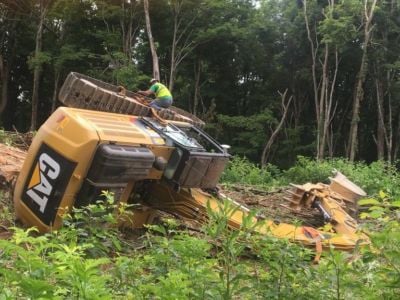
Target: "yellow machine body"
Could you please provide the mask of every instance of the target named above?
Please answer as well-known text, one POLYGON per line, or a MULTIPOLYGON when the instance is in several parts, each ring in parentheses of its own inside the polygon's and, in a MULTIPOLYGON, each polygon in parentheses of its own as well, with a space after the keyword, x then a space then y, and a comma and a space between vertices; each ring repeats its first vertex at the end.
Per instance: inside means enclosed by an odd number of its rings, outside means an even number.
MULTIPOLYGON (((21 219, 24 223, 35 226, 43 233, 60 227, 62 222, 62 215, 72 208, 99 146, 103 144, 112 144, 153 149, 157 147, 156 154, 168 161, 172 148, 165 145, 164 141, 156 132, 144 126, 137 126, 137 117, 63 107, 57 110, 42 126, 35 137, 30 148, 29 153, 17 180, 14 195, 14 201, 17 218, 21 219)), ((162 172, 151 167, 145 179, 161 179, 162 172)))

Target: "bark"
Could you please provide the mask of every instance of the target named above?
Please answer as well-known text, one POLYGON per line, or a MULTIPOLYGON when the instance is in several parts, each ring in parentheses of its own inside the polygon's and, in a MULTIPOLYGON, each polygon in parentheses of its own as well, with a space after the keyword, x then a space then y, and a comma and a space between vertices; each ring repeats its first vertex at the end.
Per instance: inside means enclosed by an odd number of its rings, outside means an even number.
MULTIPOLYGON (((31 119, 31 123, 30 130, 34 132, 37 128, 37 116, 39 100, 39 89, 40 79, 42 71, 42 67, 40 64, 36 63, 34 70, 33 77, 33 86, 32 97, 31 104, 32 102, 31 119)), ((42 50, 43 36, 43 27, 45 19, 47 12, 47 6, 50 1, 47 3, 43 0, 40 1, 39 19, 36 33, 35 46, 35 58, 38 58, 42 50)))
POLYGON ((59 90, 60 72, 61 71, 55 70, 54 81, 54 85, 52 101, 52 106, 51 111, 54 112, 56 108, 58 94, 59 90))
MULTIPOLYGON (((337 105, 338 103, 334 101, 334 96, 333 98, 336 82, 339 66, 339 62, 338 51, 339 50, 335 49, 335 65, 334 74, 330 85, 330 89, 327 89, 326 93, 327 93, 326 97, 325 114, 323 129, 323 138, 322 145, 326 144, 328 148, 329 155, 332 159, 334 153, 333 150, 334 146, 333 141, 333 135, 332 122, 335 116, 337 105)), ((323 146, 323 152, 320 154, 324 155, 325 146, 323 146)))
POLYGON ((385 114, 384 107, 384 99, 382 83, 379 79, 376 79, 375 82, 376 88, 377 112, 377 135, 376 139, 377 149, 377 156, 378 160, 384 160, 385 158, 385 123, 384 118, 385 114))
MULTIPOLYGON (((377 100, 377 115, 378 121, 377 136, 376 140, 378 153, 378 159, 384 160, 385 158, 390 163, 392 163, 393 149, 393 128, 392 121, 393 123, 392 112, 392 102, 390 90, 390 86, 385 93, 382 81, 376 78, 377 100), (386 97, 388 105, 386 110, 385 101, 386 97)), ((389 74, 387 74, 387 82, 390 83, 391 81, 389 74)))
MULTIPOLYGON (((303 5, 304 15, 307 33, 307 37, 309 41, 312 59, 312 67, 311 65, 313 83, 314 99, 315 108, 317 113, 316 116, 317 120, 317 124, 319 124, 320 120, 319 112, 318 89, 316 70, 316 63, 317 59, 316 57, 316 53, 318 49, 315 45, 314 41, 311 35, 311 31, 308 19, 307 12, 307 0, 303 0, 303 5)), ((317 144, 319 144, 318 142, 317 140, 317 144)))
POLYGON ((286 119, 289 107, 293 99, 292 95, 287 101, 286 98, 288 90, 286 89, 284 93, 279 95, 281 95, 281 100, 282 110, 283 110, 281 119, 279 123, 272 133, 263 150, 261 160, 261 166, 264 167, 268 161, 270 151, 272 146, 286 119))
MULTIPOLYGON (((178 20, 180 11, 181 3, 178 1, 173 4, 174 6, 174 24, 173 35, 171 51, 170 73, 169 80, 169 90, 172 92, 174 84, 175 78, 176 63, 176 59, 175 54, 176 56, 177 38, 177 32, 179 27, 179 23, 178 20)), ((196 106, 194 106, 194 113, 195 115, 196 106)))
POLYGON ((8 101, 8 90, 9 74, 9 70, 7 64, 4 59, 4 58, 0 53, 0 70, 1 90, 1 95, 0 110, 0 114, 2 114, 3 113, 8 101))
POLYGON ((368 49, 370 41, 373 28, 371 25, 374 14, 375 9, 377 0, 373 0, 373 2, 370 8, 367 7, 368 0, 365 0, 364 5, 365 24, 364 25, 364 41, 362 45, 362 57, 359 71, 357 76, 357 80, 353 100, 353 106, 351 122, 349 134, 349 142, 348 157, 350 161, 354 161, 356 153, 358 141, 358 129, 360 114, 360 105, 364 97, 364 90, 363 86, 365 81, 368 69, 368 49))
POLYGON ((389 133, 385 135, 387 136, 386 143, 388 151, 388 154, 387 159, 389 163, 391 163, 395 160, 392 160, 393 146, 393 135, 392 116, 392 110, 391 99, 391 95, 389 92, 389 98, 388 96, 389 101, 388 118, 390 120, 388 128, 389 132, 389 133))
POLYGON ((194 89, 193 110, 193 114, 197 116, 198 115, 200 114, 199 109, 199 105, 201 108, 201 112, 203 115, 206 110, 201 94, 201 89, 203 85, 208 81, 206 80, 205 79, 202 83, 201 80, 201 76, 203 67, 202 62, 200 59, 195 63, 194 68, 194 78, 195 84, 194 89))
POLYGON ((396 138, 395 143, 396 141, 396 146, 394 147, 393 154, 393 161, 396 161, 398 159, 400 147, 400 116, 398 116, 397 121, 397 127, 395 131, 396 133, 396 138))
POLYGON ((153 78, 160 80, 159 62, 154 41, 152 34, 151 27, 149 11, 149 4, 148 0, 144 0, 144 9, 145 13, 146 27, 152 56, 153 66, 153 78))
MULTIPOLYGON (((8 92, 10 76, 10 69, 12 68, 16 54, 16 42, 15 33, 17 25, 17 20, 12 20, 8 29, 9 35, 6 35, 6 30, 3 31, 0 42, 3 49, 4 49, 4 53, 0 53, 0 84, 1 88, 0 103, 0 115, 3 114, 6 107, 8 103, 8 92)), ((11 19, 15 17, 11 13, 11 19)))
POLYGON ((195 86, 193 104, 193 114, 196 115, 197 115, 197 111, 199 102, 200 94, 200 83, 201 67, 201 63, 199 59, 198 63, 196 63, 194 68, 195 78, 195 86))
POLYGON ((319 100, 318 98, 319 106, 318 104, 319 110, 318 114, 319 116, 319 122, 317 126, 318 141, 317 152, 317 159, 323 159, 325 151, 326 135, 325 125, 327 117, 326 115, 327 111, 326 110, 326 101, 327 101, 326 97, 329 83, 328 82, 328 65, 329 49, 329 45, 325 43, 324 52, 324 60, 322 64, 321 84, 320 93, 319 100))

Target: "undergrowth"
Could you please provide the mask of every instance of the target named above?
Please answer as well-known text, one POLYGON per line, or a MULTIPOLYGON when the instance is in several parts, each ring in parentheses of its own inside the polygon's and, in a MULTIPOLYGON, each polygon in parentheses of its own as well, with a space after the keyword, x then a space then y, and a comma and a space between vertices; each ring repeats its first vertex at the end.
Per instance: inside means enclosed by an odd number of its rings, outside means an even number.
POLYGON ((270 189, 277 187, 286 186, 291 183, 300 184, 308 182, 316 183, 318 182, 329 183, 328 178, 334 176, 333 172, 337 170, 341 172, 371 195, 377 195, 380 190, 400 200, 400 175, 395 166, 382 161, 379 161, 368 164, 361 162, 356 162, 352 163, 343 158, 336 158, 317 161, 313 159, 299 156, 295 165, 287 170, 280 170, 272 165, 267 165, 264 169, 244 158, 238 157, 233 157, 223 174, 221 181, 227 184, 247 184, 256 185, 270 189))
POLYGON ((244 220, 241 230, 232 231, 228 226, 228 219, 236 210, 228 203, 221 204, 220 212, 209 211, 210 221, 204 226, 202 235, 196 235, 180 228, 175 220, 165 220, 161 224, 149 226, 147 231, 141 238, 141 247, 125 237, 116 228, 109 212, 114 203, 97 203, 79 211, 73 216, 68 217, 65 226, 58 231, 39 236, 34 229, 14 228, 14 236, 9 240, 0 240, 0 299, 396 299, 400 291, 400 259, 398 254, 400 250, 400 227, 398 222, 387 222, 381 232, 372 235, 373 247, 366 247, 351 253, 338 252, 332 249, 326 252, 319 265, 312 265, 313 251, 283 239, 252 233, 255 225, 250 220, 251 216, 244 220))
MULTIPOLYGON (((224 180, 231 183, 242 182, 271 187, 290 182, 323 181, 330 175, 333 168, 340 170, 374 195, 365 200, 368 209, 364 211, 366 220, 374 220, 373 226, 379 225, 379 232, 370 227, 372 246, 357 249, 352 252, 340 252, 333 249, 326 251, 318 265, 312 265, 314 251, 292 243, 287 240, 253 233, 254 227, 259 225, 251 221, 252 214, 244 220, 241 230, 230 230, 228 219, 237 210, 227 202, 220 204, 219 212, 209 210, 209 221, 203 228, 201 233, 195 233, 182 229, 175 219, 166 219, 162 223, 150 226, 135 240, 118 230, 114 212, 116 207, 110 194, 106 194, 106 200, 75 211, 66 217, 64 226, 59 230, 40 236, 34 228, 26 229, 14 227, 12 239, 0 241, 0 299, 397 299, 400 292, 400 225, 395 213, 397 195, 398 173, 384 163, 368 164, 349 164, 341 159, 321 162, 300 158, 296 166, 283 172, 270 167, 262 170, 242 159, 235 159, 224 175, 224 180), (380 209, 383 213, 375 214, 380 209)), ((4 218, 10 218, 10 212, 2 210, 4 218)))

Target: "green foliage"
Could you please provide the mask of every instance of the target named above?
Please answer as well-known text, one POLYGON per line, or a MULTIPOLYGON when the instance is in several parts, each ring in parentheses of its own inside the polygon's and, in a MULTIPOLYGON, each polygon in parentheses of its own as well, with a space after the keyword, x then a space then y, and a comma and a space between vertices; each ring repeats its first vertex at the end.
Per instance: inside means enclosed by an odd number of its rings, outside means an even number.
POLYGON ((0 217, 1 223, 3 226, 10 227, 14 226, 14 221, 15 217, 14 216, 14 212, 11 203, 10 204, 11 200, 10 201, 11 196, 8 192, 0 191, 0 217))
POLYGON ((148 83, 148 77, 144 75, 141 75, 141 74, 133 64, 127 64, 129 65, 124 65, 118 68, 113 71, 113 76, 117 85, 121 85, 128 89, 128 90, 135 91, 139 89, 139 85, 140 87, 144 81, 148 83))
POLYGON ((206 234, 217 244, 215 256, 219 263, 218 271, 220 284, 218 290, 219 295, 223 299, 230 299, 246 295, 249 290, 247 282, 252 278, 245 272, 241 272, 246 268, 246 264, 240 259, 244 252, 246 246, 246 242, 249 237, 249 233, 254 230, 255 225, 252 222, 253 214, 243 217, 242 224, 240 230, 232 230, 229 226, 229 220, 239 208, 228 201, 219 204, 218 210, 212 210, 209 206, 207 210, 210 220, 205 229, 206 234))
POLYGON ((327 9, 325 13, 326 18, 321 21, 318 27, 319 32, 322 34, 322 42, 336 46, 340 49, 347 43, 351 41, 357 37, 358 30, 354 21, 355 17, 360 10, 361 6, 360 7, 361 3, 357 1, 345 1, 333 6, 327 9))
MULTIPOLYGON (((244 218, 241 230, 232 230, 229 225, 229 219, 238 209, 229 202, 221 202, 218 210, 207 209, 211 220, 204 226, 204 236, 199 236, 182 229, 174 219, 164 219, 162 223, 148 226, 148 231, 136 241, 124 236, 112 227, 115 220, 109 213, 115 209, 111 194, 105 194, 105 200, 74 212, 74 224, 70 216, 61 230, 44 235, 37 235, 36 230, 15 228, 13 237, 9 240, 0 240, 0 299, 207 299, 393 299, 399 294, 400 262, 398 254, 400 250, 400 223, 394 220, 382 223, 381 231, 371 234, 372 247, 365 247, 353 253, 339 252, 333 249, 326 251, 319 265, 311 265, 313 250, 291 243, 287 240, 253 233, 258 224, 253 221, 254 213, 244 218), (109 239, 119 241, 112 246, 106 243, 109 239)), ((364 201, 373 204, 377 204, 372 201, 364 201)))
MULTIPOLYGON (((13 132, 6 131, 2 128, 0 128, 0 143, 4 144, 8 146, 14 146, 14 147, 19 144, 20 146, 21 142, 21 138, 23 141, 23 138, 20 134, 13 132)), ((30 133, 34 134, 36 133, 32 132, 30 133)))
POLYGON ((113 193, 103 192, 104 200, 98 202, 81 208, 75 208, 72 214, 69 214, 64 217, 64 225, 69 230, 63 230, 53 235, 61 240, 67 238, 76 243, 81 243, 91 245, 86 251, 92 257, 99 257, 107 255, 112 255, 113 253, 121 251, 122 247, 119 238, 119 232, 116 226, 117 223, 115 211, 120 208, 114 203, 113 193), (66 237, 63 235, 69 235, 66 237))
POLYGON ((29 68, 33 70, 34 69, 38 67, 43 67, 43 65, 48 63, 51 61, 51 57, 50 53, 46 52, 42 51, 44 52, 39 52, 37 55, 29 57, 28 60, 28 62, 29 68))
MULTIPOLYGON (((240 155, 245 155, 248 157, 257 158, 259 155, 257 147, 265 142, 265 133, 271 125, 278 123, 269 110, 264 110, 263 112, 250 116, 236 116, 218 115, 217 117, 219 130, 224 132, 224 133, 228 131, 230 134, 221 137, 222 142, 225 142, 232 146, 233 153, 240 155)), ((217 136, 218 138, 218 131, 217 136)))
POLYGON ((68 44, 69 45, 64 45, 59 49, 59 53, 58 55, 54 57, 54 68, 60 71, 61 70, 70 63, 76 63, 83 60, 89 56, 89 50, 87 49, 81 48, 76 45, 68 44))
POLYGON ((250 162, 248 159, 237 156, 234 156, 224 171, 222 176, 221 181, 225 183, 237 183, 257 185, 272 186, 274 182, 274 178, 273 175, 277 175, 278 169, 272 166, 268 166, 265 168, 260 169, 258 166, 250 162))
POLYGON ((368 164, 361 162, 350 163, 348 160, 340 158, 328 159, 319 161, 305 157, 299 156, 295 165, 289 169, 283 172, 281 180, 283 184, 293 183, 318 182, 326 182, 328 178, 333 175, 331 171, 338 170, 347 176, 351 180, 362 187, 368 194, 374 194, 381 190, 391 194, 396 197, 400 195, 398 188, 400 185, 400 177, 394 166, 382 161, 379 161, 368 164))

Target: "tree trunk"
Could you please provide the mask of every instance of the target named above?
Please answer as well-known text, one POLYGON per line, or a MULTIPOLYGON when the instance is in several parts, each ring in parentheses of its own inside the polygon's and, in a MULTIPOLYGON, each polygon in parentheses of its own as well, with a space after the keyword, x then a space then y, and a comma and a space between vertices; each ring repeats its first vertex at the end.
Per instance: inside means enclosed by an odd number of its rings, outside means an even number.
POLYGON ((349 160, 353 162, 355 158, 358 141, 358 130, 360 110, 360 104, 364 97, 364 90, 363 86, 365 81, 368 68, 368 48, 370 40, 373 27, 371 25, 377 0, 373 0, 373 2, 370 9, 368 9, 367 4, 368 0, 365 0, 364 5, 364 13, 366 20, 364 26, 364 38, 362 56, 360 67, 357 77, 356 87, 353 100, 353 109, 350 130, 349 135, 348 152, 348 156, 349 160))
MULTIPOLYGON (((39 97, 39 86, 42 67, 40 64, 36 63, 34 70, 33 83, 32 99, 31 101, 32 105, 31 118, 31 123, 30 130, 34 132, 37 128, 37 116, 39 97)), ((42 50, 42 46, 43 38, 42 40, 43 30, 43 25, 47 10, 43 2, 44 1, 40 1, 39 20, 36 34, 35 58, 38 58, 42 50)))
POLYGON ((271 135, 264 148, 262 153, 261 162, 261 167, 265 167, 265 166, 268 161, 270 151, 272 146, 286 119, 289 107, 293 98, 293 96, 290 97, 286 103, 286 97, 288 90, 286 89, 284 93, 279 95, 281 95, 281 102, 282 108, 283 110, 281 119, 279 123, 271 135))
POLYGON ((58 94, 59 88, 60 75, 60 71, 55 70, 54 81, 54 87, 53 91, 52 104, 51 111, 54 112, 56 108, 58 94))
POLYGON ((389 98, 388 96, 389 101, 388 118, 390 120, 389 125, 389 129, 388 127, 389 132, 387 135, 386 130, 385 128, 385 131, 386 135, 387 155, 387 160, 390 164, 391 163, 395 160, 392 160, 393 150, 393 137, 392 112, 391 95, 389 92, 389 98))
POLYGON ((174 85, 175 77, 176 63, 175 59, 176 45, 176 37, 177 31, 176 33, 177 27, 177 17, 175 17, 174 20, 174 25, 173 38, 171 52, 170 74, 169 79, 169 90, 172 92, 174 85))
POLYGON ((397 128, 395 128, 396 135, 395 140, 396 146, 394 148, 392 157, 394 162, 395 161, 398 159, 400 147, 400 116, 398 116, 397 123, 397 128))
MULTIPOLYGON (((336 84, 337 77, 339 66, 339 62, 338 51, 336 47, 335 52, 335 67, 333 76, 332 81, 328 87, 327 85, 326 95, 325 114, 323 128, 323 137, 322 142, 328 146, 329 157, 333 158, 333 147, 334 149, 333 140, 333 136, 332 121, 335 115, 336 110, 338 102, 334 103, 334 97, 333 97, 336 84)), ((322 149, 325 150, 325 145, 322 149)), ((321 153, 324 155, 324 152, 321 153)))
POLYGON ((385 126, 384 115, 385 117, 384 104, 384 95, 383 91, 382 82, 378 79, 375 80, 376 87, 377 111, 377 135, 376 139, 377 149, 377 159, 380 160, 384 160, 385 158, 385 129, 384 131, 385 126))
POLYGON ((128 60, 128 64, 132 64, 132 49, 134 41, 134 37, 137 30, 138 29, 134 29, 134 22, 135 16, 136 2, 132 0, 128 3, 122 0, 121 7, 123 11, 123 17, 120 21, 120 25, 122 34, 122 44, 123 52, 128 60))
POLYGON ((200 84, 201 66, 201 62, 199 59, 198 62, 196 62, 194 66, 195 80, 193 106, 193 114, 196 115, 197 115, 198 111, 198 107, 200 95, 200 84))
POLYGON ((150 47, 151 52, 152 56, 153 66, 153 78, 160 80, 159 62, 152 34, 151 27, 149 11, 149 4, 148 0, 144 0, 144 7, 146 24, 146 28, 147 30, 150 47))
MULTIPOLYGON (((335 55, 335 68, 332 81, 330 77, 330 70, 329 57, 331 53, 330 47, 328 43, 325 43, 323 53, 323 60, 320 61, 321 67, 321 74, 317 75, 318 50, 319 46, 318 38, 316 34, 312 35, 307 13, 307 1, 303 0, 303 6, 304 16, 308 41, 309 40, 312 59, 312 63, 311 67, 314 96, 314 100, 316 116, 316 159, 319 160, 324 158, 325 154, 326 145, 330 143, 330 132, 329 128, 332 122, 333 98, 333 94, 335 87, 338 68, 338 52, 336 48, 335 55)), ((324 14, 325 18, 331 18, 335 4, 334 1, 329 1, 329 15, 324 14)), ((317 31, 315 27, 314 29, 315 33, 317 31)))
POLYGON ((8 92, 9 74, 9 70, 7 64, 4 59, 2 55, 0 53, 0 71, 1 87, 0 114, 2 114, 7 104, 8 98, 8 92))
POLYGON ((317 56, 317 52, 318 48, 315 44, 313 38, 311 34, 311 30, 308 19, 307 10, 307 0, 303 0, 303 8, 306 27, 308 42, 309 40, 312 59, 312 65, 311 67, 313 84, 314 98, 315 109, 316 113, 317 133, 317 140, 316 144, 317 146, 316 150, 317 156, 316 154, 318 160, 319 151, 320 145, 320 140, 319 127, 321 123, 320 118, 320 111, 318 95, 318 87, 316 71, 317 56))
POLYGON ((16 33, 17 21, 11 19, 15 18, 13 14, 10 17, 10 24, 9 28, 2 33, 1 40, 1 45, 7 45, 8 49, 4 54, 0 53, 0 82, 1 86, 0 111, 0 115, 2 115, 8 103, 8 92, 10 76, 10 69, 12 69, 14 61, 16 54, 17 45, 16 33), (9 53, 7 56, 7 52, 9 53))
POLYGON ((317 128, 318 140, 317 159, 323 159, 325 152, 326 136, 326 132, 327 128, 325 128, 325 124, 327 119, 327 114, 326 107, 328 84, 329 86, 328 77, 328 66, 329 48, 328 44, 325 44, 324 57, 324 61, 322 65, 322 71, 321 80, 322 80, 320 92, 319 103, 319 122, 317 128))

